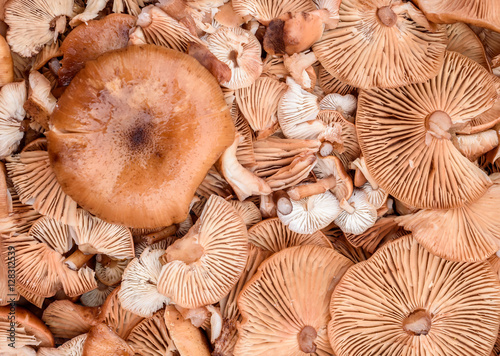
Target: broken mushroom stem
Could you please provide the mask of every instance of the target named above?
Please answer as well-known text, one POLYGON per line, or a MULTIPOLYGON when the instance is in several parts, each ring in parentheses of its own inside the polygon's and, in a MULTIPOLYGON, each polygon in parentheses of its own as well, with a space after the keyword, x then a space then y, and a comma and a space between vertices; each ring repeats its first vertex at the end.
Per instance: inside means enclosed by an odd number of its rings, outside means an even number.
POLYGON ((175 241, 172 245, 168 247, 164 255, 160 256, 160 262, 164 265, 168 263, 176 260, 181 261, 188 265, 197 261, 202 257, 204 253, 204 249, 198 242, 198 235, 194 232, 191 229, 187 234, 187 235, 180 239, 175 241))
POLYGON ((273 200, 275 203, 277 211, 284 215, 287 215, 291 213, 293 209, 293 206, 290 200, 290 197, 286 190, 279 190, 273 193, 273 200))
POLYGON ((332 175, 325 178, 317 180, 315 183, 306 184, 297 186, 292 188, 287 191, 290 198, 297 201, 304 198, 314 195, 321 194, 329 190, 334 188, 337 184, 335 176, 332 175))
POLYGON ((178 227, 174 224, 167 227, 159 231, 148 234, 143 237, 147 244, 150 245, 166 239, 174 235, 177 231, 178 227))
POLYGON ((95 254, 85 254, 80 250, 76 250, 76 251, 66 258, 64 262, 70 269, 76 271, 89 261, 91 260, 94 255, 95 254))
POLYGON ((326 157, 332 154, 334 150, 334 146, 331 142, 327 141, 323 141, 321 144, 321 145, 318 152, 321 157, 326 157))
POLYGON ((202 65, 217 79, 219 83, 228 82, 231 78, 231 70, 228 65, 217 59, 217 57, 205 46, 199 43, 195 42, 188 42, 188 54, 193 57, 202 65))
POLYGON ((373 190, 377 190, 379 187, 378 183, 376 182, 368 171, 366 164, 363 158, 358 158, 352 162, 352 164, 353 168, 362 173, 363 177, 358 174, 358 179, 357 183, 361 182, 363 178, 367 181, 368 181, 373 190))
POLYGON ((54 37, 53 41, 56 42, 58 37, 61 33, 65 32, 66 26, 66 16, 64 15, 60 15, 53 19, 50 24, 50 28, 54 33, 54 37))
POLYGON ((352 214, 355 212, 355 208, 350 204, 348 202, 346 199, 342 199, 340 202, 340 207, 347 212, 347 213, 352 214))
POLYGON ((317 336, 317 333, 315 329, 311 326, 306 326, 304 327, 303 327, 298 336, 299 346, 301 350, 302 351, 306 353, 312 353, 316 352, 316 346, 314 342, 317 336))

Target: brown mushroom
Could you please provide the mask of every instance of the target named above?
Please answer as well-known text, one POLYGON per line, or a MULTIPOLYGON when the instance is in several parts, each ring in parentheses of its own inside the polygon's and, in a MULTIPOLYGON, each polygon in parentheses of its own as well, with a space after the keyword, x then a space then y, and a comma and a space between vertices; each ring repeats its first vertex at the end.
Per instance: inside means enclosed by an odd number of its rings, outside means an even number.
POLYGON ((185 220, 196 187, 201 183, 206 173, 221 153, 233 140, 234 127, 216 79, 192 57, 169 49, 145 44, 107 53, 95 60, 87 62, 60 99, 52 117, 53 129, 48 133, 51 165, 65 192, 76 200, 85 209, 106 221, 134 227, 151 227, 168 226, 185 220), (149 66, 135 66, 148 60, 149 66), (100 153, 106 149, 106 157, 100 153), (197 119, 185 121, 186 117, 197 119), (177 162, 184 162, 182 167, 177 162))
POLYGON ((83 346, 82 356, 108 355, 123 356, 134 356, 134 350, 108 326, 101 323, 92 327, 87 334, 87 337, 83 346))
POLYGON ((73 303, 68 300, 58 300, 48 305, 44 311, 42 319, 56 338, 72 338, 89 331, 91 327, 97 324, 98 322, 99 309, 94 307, 86 307, 73 303))

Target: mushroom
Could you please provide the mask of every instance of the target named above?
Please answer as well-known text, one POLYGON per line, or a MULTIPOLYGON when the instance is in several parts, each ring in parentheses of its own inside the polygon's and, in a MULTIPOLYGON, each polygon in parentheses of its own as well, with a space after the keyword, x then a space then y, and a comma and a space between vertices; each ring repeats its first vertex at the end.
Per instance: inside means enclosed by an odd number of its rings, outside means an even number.
POLYGON ((326 94, 336 93, 341 95, 345 95, 353 93, 356 89, 354 87, 344 83, 339 80, 331 75, 324 67, 320 65, 318 72, 318 81, 321 88, 326 94))
POLYGON ((477 63, 455 52, 447 52, 442 69, 436 77, 423 84, 414 84, 394 89, 382 89, 362 91, 358 99, 356 126, 360 146, 370 175, 386 192, 406 204, 418 208, 430 208, 447 209, 461 206, 482 196, 491 183, 485 173, 460 154, 451 141, 451 132, 471 118, 490 108, 497 96, 491 75, 477 63))
POLYGON ((314 245, 327 248, 331 248, 331 244, 324 234, 321 231, 317 230, 312 233, 308 233, 304 234, 295 232, 291 230, 277 218, 271 218, 258 223, 248 230, 248 235, 249 243, 259 248, 264 251, 268 251, 272 253, 276 253, 290 247, 306 245, 314 245))
POLYGON ((243 17, 237 14, 233 8, 232 0, 230 0, 219 7, 217 12, 214 16, 214 18, 217 22, 223 26, 228 27, 239 27, 243 24, 248 20, 250 16, 243 17))
POLYGON ((457 52, 477 62, 490 72, 491 69, 486 53, 481 41, 471 28, 465 24, 460 22, 458 22, 446 26, 446 29, 448 37, 448 41, 447 50, 457 52))
POLYGON ((424 82, 438 73, 443 61, 447 38, 444 26, 435 26, 428 22, 423 14, 409 2, 381 0, 367 2, 359 0, 342 0, 340 7, 340 24, 336 29, 326 32, 321 39, 313 45, 313 50, 323 67, 334 77, 345 83, 361 89, 380 88, 393 88, 414 83, 424 82))
POLYGON ((207 47, 199 43, 195 42, 189 42, 188 44, 187 53, 193 57, 208 70, 216 78, 219 83, 228 82, 231 78, 231 70, 228 65, 219 60, 209 51, 207 47))
POLYGON ((415 3, 430 21, 437 23, 447 23, 464 22, 491 29, 500 33, 500 10, 498 4, 495 0, 485 0, 481 1, 475 0, 471 1, 461 0, 416 0, 415 3))
POLYGON ((29 76, 29 94, 27 100, 23 106, 28 116, 39 124, 45 130, 49 130, 49 118, 56 106, 56 98, 51 94, 52 87, 50 81, 42 74, 37 71, 32 71, 29 76))
POLYGON ((7 42, 3 36, 0 36, 0 87, 6 85, 4 84, 10 83, 14 81, 14 72, 13 61, 9 46, 7 42))
POLYGON ((317 77, 313 67, 312 66, 317 60, 317 59, 313 52, 309 51, 310 52, 296 53, 292 54, 294 55, 289 56, 285 54, 283 62, 285 67, 296 83, 300 85, 303 89, 308 90, 312 90, 315 86, 317 77))
POLYGON ((68 355, 75 356, 81 356, 83 351, 83 346, 87 338, 87 334, 81 334, 67 341, 60 346, 55 348, 42 347, 38 349, 37 356, 64 356, 68 355))
POLYGON ((113 0, 112 12, 117 13, 122 13, 126 11, 128 13, 134 16, 138 16, 140 12, 140 5, 144 7, 144 3, 150 2, 152 0, 113 0))
POLYGON ((234 351, 236 355, 257 354, 289 355, 310 354, 333 354, 328 340, 327 325, 330 320, 328 306, 333 289, 353 262, 333 250, 317 246, 299 246, 289 248, 275 254, 260 265, 257 272, 242 290, 237 302, 243 318, 239 328, 239 337, 234 351))
POLYGON ((313 2, 314 1, 302 0, 270 0, 272 1, 264 0, 233 0, 233 8, 235 12, 242 17, 251 16, 258 20, 262 24, 267 26, 271 21, 271 20, 289 12, 307 12, 317 10, 313 2))
POLYGON ((97 308, 87 307, 76 304, 68 300, 59 300, 53 302, 44 310, 42 319, 56 338, 64 338, 66 339, 73 338, 89 331, 92 326, 98 324, 98 317, 99 309, 97 308))
POLYGON ((162 268, 159 258, 166 252, 162 249, 157 249, 153 250, 146 248, 139 258, 134 258, 128 265, 123 275, 121 287, 118 296, 121 302, 122 308, 142 317, 150 317, 165 305, 170 303, 170 299, 159 293, 157 286, 162 268))
POLYGON ((25 57, 29 57, 38 53, 45 44, 56 41, 59 35, 66 30, 66 17, 71 17, 73 13, 73 0, 46 1, 46 0, 17 0, 8 2, 5 7, 5 21, 9 27, 7 34, 7 40, 13 51, 25 57))
POLYGON ((92 307, 97 307, 101 306, 109 295, 117 286, 109 286, 102 283, 98 281, 98 286, 94 289, 81 295, 80 299, 81 303, 85 306, 92 307))
POLYGON ((111 14, 99 20, 92 20, 73 29, 65 38, 60 48, 63 58, 60 63, 61 66, 57 73, 60 85, 67 86, 78 72, 82 69, 88 61, 96 59, 97 57, 106 52, 126 47, 129 39, 129 31, 133 26, 135 22, 135 18, 129 15, 115 14, 111 14))
POLYGON ((4 84, 0 89, 0 157, 4 158, 9 155, 17 149, 24 135, 25 127, 23 123, 26 114, 23 106, 27 97, 27 91, 24 81, 19 82, 4 84))
POLYGON ((137 19, 136 23, 137 27, 131 31, 130 40, 132 44, 153 44, 173 49, 182 52, 186 52, 188 48, 188 44, 191 42, 202 44, 201 40, 196 36, 192 34, 186 26, 170 16, 157 6, 150 5, 142 9, 137 19))
POLYGON ((339 206, 339 202, 330 191, 323 192, 325 193, 310 196, 297 201, 291 199, 292 207, 293 205, 292 212, 286 215, 285 215, 278 211, 278 217, 290 230, 300 234, 311 234, 329 225, 340 214, 341 210, 339 206))
MULTIPOLYGON (((204 179, 196 191, 196 195, 204 198, 208 199, 212 194, 221 196, 226 198, 232 195, 231 187, 221 174, 213 167, 211 167, 208 172, 204 179)), ((241 156, 238 156, 238 150, 236 154, 238 161, 241 156)), ((245 139, 242 141, 245 142, 245 139)))
POLYGON ((329 110, 338 111, 343 117, 343 118, 352 123, 354 123, 354 120, 357 107, 357 101, 356 97, 351 94, 342 95, 337 93, 333 93, 325 96, 320 102, 320 110, 329 110))
POLYGON ((363 191, 355 188, 353 193, 349 199, 342 199, 340 202, 341 211, 335 219, 335 224, 339 226, 344 233, 349 233, 357 235, 362 233, 374 225, 377 219, 377 209, 373 205, 369 203, 367 194, 363 191))
POLYGON ((95 61, 89 61, 73 80, 60 99, 51 119, 53 126, 48 134, 51 165, 58 180, 66 193, 77 201, 80 206, 103 220, 133 227, 153 227, 168 226, 185 220, 195 191, 217 158, 233 141, 234 126, 217 82, 214 77, 193 58, 185 54, 153 45, 129 47, 104 54, 95 61), (136 66, 145 61, 152 64, 147 66, 136 66), (108 153, 103 157, 102 149, 108 153), (103 175, 111 178, 102 180, 103 175))
POLYGON ((332 180, 333 182, 328 188, 335 196, 339 201, 343 199, 349 199, 353 192, 353 183, 351 177, 347 173, 339 158, 332 156, 326 157, 317 157, 317 162, 313 170, 315 176, 321 180, 328 179, 332 180))
MULTIPOLYGON (((400 230, 394 216, 386 216, 378 219, 373 226, 369 228, 364 232, 360 234, 356 234, 346 233, 344 234, 348 242, 355 247, 360 247, 373 254, 385 238, 386 239, 396 235, 400 230)), ((408 234, 406 231, 404 235, 408 234)))
POLYGON ((222 62, 228 65, 231 70, 231 80, 221 83, 222 86, 235 90, 249 86, 260 76, 263 67, 261 57, 261 46, 257 39, 252 33, 241 28, 233 28, 223 27, 207 37, 207 45, 209 50, 222 62))
POLYGON ((479 157, 497 147, 499 143, 497 132, 494 130, 487 130, 481 132, 469 135, 457 135, 456 138, 455 145, 460 152, 472 162, 476 161, 479 157))
POLYGON ((46 139, 41 139, 32 150, 25 150, 19 154, 7 158, 6 165, 9 177, 13 182, 15 189, 19 196, 19 199, 23 204, 32 205, 34 209, 40 213, 70 225, 75 225, 76 221, 77 203, 64 193, 56 178, 56 176, 50 165, 46 144, 46 139))
POLYGON ((316 156, 312 153, 301 153, 295 157, 289 165, 281 168, 272 175, 264 179, 269 185, 273 191, 285 189, 296 185, 306 179, 309 174, 316 163, 316 156))
POLYGON ((87 334, 87 337, 83 346, 82 356, 105 355, 109 355, 111 354, 123 356, 134 356, 134 350, 108 326, 101 323, 92 327, 87 334))
POLYGON ((362 190, 366 195, 369 203, 375 207, 375 209, 379 209, 384 205, 388 198, 388 194, 378 184, 373 178, 370 174, 366 165, 366 160, 362 157, 356 159, 352 162, 351 167, 356 167, 356 172, 360 172, 363 177, 365 178, 366 182, 359 185, 360 190, 362 190))
POLYGON ((285 80, 290 74, 284 64, 284 57, 280 57, 269 55, 267 55, 263 62, 263 70, 261 76, 265 77, 269 77, 280 80, 285 80))
POLYGON ((286 90, 286 85, 278 80, 268 77, 260 77, 250 86, 236 90, 236 100, 239 109, 256 135, 257 140, 264 139, 273 134, 279 127, 277 115, 278 105, 280 99, 286 90))
POLYGON ((446 356, 463 354, 468 355, 489 356, 497 335, 497 329, 500 322, 500 283, 487 262, 468 263, 449 262, 433 255, 408 235, 384 246, 367 261, 355 265, 347 271, 333 293, 330 305, 331 320, 328 325, 328 335, 335 355, 342 356, 352 355, 361 350, 382 356, 402 354, 446 356))
POLYGON ((106 7, 108 0, 88 0, 85 8, 84 12, 80 13, 72 18, 69 24, 73 27, 82 23, 88 24, 87 23, 97 17, 99 13, 106 7))
MULTIPOLYGON (((120 282, 122 278, 123 273, 128 264, 130 260, 126 259, 115 259, 105 255, 96 255, 96 263, 95 270, 96 276, 99 282, 107 286, 112 286, 120 282)), ((134 251, 135 251, 134 255, 140 256, 140 254, 136 255, 137 249, 135 246, 134 251)))
POLYGON ((235 209, 242 218, 247 228, 249 228, 258 223, 262 220, 262 217, 259 208, 253 203, 249 201, 245 201, 241 202, 236 200, 231 200, 230 203, 235 209))
POLYGON ((472 262, 484 260, 500 249, 500 223, 498 217, 500 213, 498 202, 500 195, 500 176, 496 174, 491 176, 493 184, 478 200, 468 203, 461 207, 447 210, 429 209, 421 210, 413 214, 397 217, 396 222, 407 230, 411 230, 415 239, 427 249, 434 254, 451 261, 461 261, 472 262))

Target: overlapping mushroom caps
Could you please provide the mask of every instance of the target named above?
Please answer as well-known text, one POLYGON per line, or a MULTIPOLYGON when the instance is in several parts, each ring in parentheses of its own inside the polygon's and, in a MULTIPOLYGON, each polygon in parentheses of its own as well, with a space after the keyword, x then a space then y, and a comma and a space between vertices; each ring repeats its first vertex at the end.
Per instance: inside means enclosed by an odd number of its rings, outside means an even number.
POLYGON ((178 240, 168 247, 162 259, 164 265, 158 280, 158 291, 168 297, 176 304, 185 308, 195 308, 217 302, 235 285, 245 266, 248 250, 248 240, 246 226, 242 219, 236 211, 230 204, 220 197, 214 195, 209 198, 200 217, 195 224, 184 237, 178 240))
POLYGON ((455 148, 451 140, 453 132, 469 120, 492 106, 497 95, 492 77, 482 66, 455 52, 447 52, 443 65, 438 75, 425 83, 406 86, 394 89, 376 89, 360 92, 356 125, 359 142, 369 172, 376 182, 388 193, 408 205, 420 208, 455 208, 480 198, 492 183, 485 173, 474 165, 455 148))
POLYGON ((488 356, 495 342, 500 321, 500 286, 497 277, 487 262, 468 263, 464 262, 450 262, 433 255, 426 250, 409 234, 383 247, 367 261, 357 264, 348 270, 341 281, 336 287, 331 299, 330 310, 332 318, 328 325, 328 334, 335 355, 344 356, 360 353, 370 355, 419 355, 424 356, 477 355, 488 356))
POLYGON ((234 127, 216 79, 194 59, 179 52, 151 45, 141 45, 106 53, 94 61, 89 61, 73 80, 60 99, 51 119, 54 126, 48 134, 51 164, 63 190, 84 208, 104 220, 134 227, 159 227, 181 222, 186 218, 190 202, 198 185, 223 150, 233 142, 234 127), (143 66, 145 60, 152 65, 143 66))
POLYGON ((340 22, 338 27, 325 33, 320 41, 313 45, 314 52, 323 66, 331 75, 345 83, 358 88, 367 89, 376 87, 383 88, 392 88, 418 82, 423 82, 436 75, 442 63, 446 46, 447 38, 444 27, 429 23, 423 14, 409 2, 384 0, 363 1, 359 0, 343 0, 339 8, 340 22))
POLYGON ((265 355, 270 354, 279 355, 326 354, 332 353, 328 338, 326 326, 330 318, 328 310, 328 306, 333 289, 352 262, 331 249, 308 245, 288 248, 275 254, 260 265, 258 270, 241 292, 238 301, 238 306, 243 317, 239 330, 239 338, 234 351, 235 355, 265 355))

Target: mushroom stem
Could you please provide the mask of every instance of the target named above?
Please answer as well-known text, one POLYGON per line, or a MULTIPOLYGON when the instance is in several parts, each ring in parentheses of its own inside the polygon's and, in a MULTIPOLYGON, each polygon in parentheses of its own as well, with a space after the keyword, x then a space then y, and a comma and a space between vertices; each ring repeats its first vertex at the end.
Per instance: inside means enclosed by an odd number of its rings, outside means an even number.
POLYGON ((148 245, 151 245, 155 243, 166 239, 171 236, 175 234, 177 230, 177 226, 175 225, 171 225, 159 231, 148 234, 144 236, 144 240, 146 241, 148 245))
POLYGON ((342 199, 340 203, 340 207, 347 212, 347 213, 352 214, 355 212, 355 208, 348 203, 346 199, 342 199))
POLYGON ((76 250, 76 251, 66 258, 64 262, 68 267, 69 268, 75 271, 79 269, 86 263, 95 255, 93 254, 85 254, 81 251, 80 250, 76 250))
POLYGON ((222 62, 203 45, 195 42, 188 42, 188 54, 193 57, 202 65, 217 79, 219 83, 228 82, 231 80, 231 70, 228 65, 222 62))
POLYGON ((313 195, 321 194, 335 187, 337 182, 335 176, 332 175, 325 178, 317 180, 318 181, 314 183, 297 186, 288 190, 288 193, 291 199, 295 200, 299 200, 313 195))
POLYGON ((160 256, 160 262, 164 265, 175 260, 181 261, 189 265, 197 261, 202 257, 204 253, 204 249, 198 242, 198 235, 192 230, 197 226, 195 225, 190 230, 184 237, 180 239, 175 241, 172 245, 168 247, 164 255, 160 256))
MULTIPOLYGON (((378 183, 376 182, 368 171, 364 158, 357 158, 356 160, 352 162, 352 165, 363 174, 364 178, 368 181, 371 186, 373 190, 377 190, 379 187, 378 183)), ((361 176, 360 179, 361 181, 361 176)))
POLYGON ((331 155, 334 150, 334 147, 332 143, 328 141, 324 141, 321 145, 318 152, 321 155, 319 156, 325 157, 331 155))
POLYGON ((409 334, 413 336, 427 335, 431 328, 432 320, 431 322, 431 317, 427 311, 422 309, 418 309, 413 312, 406 318, 403 321, 403 329, 409 334))
POLYGON ((392 10, 390 6, 384 6, 377 9, 377 15, 379 19, 382 24, 388 27, 390 27, 394 26, 397 22, 397 17, 396 13, 392 10))
POLYGON ((278 190, 280 191, 276 191, 273 195, 273 200, 275 203, 278 211, 283 215, 287 215, 291 213, 293 209, 293 205, 291 203, 289 195, 286 191, 282 190, 278 190))
POLYGON ((305 326, 300 332, 298 336, 299 346, 301 350, 302 351, 306 353, 314 353, 316 350, 316 345, 314 344, 314 340, 315 340, 317 336, 317 332, 316 331, 313 327, 309 326, 305 326))
POLYGON ((276 213, 277 207, 273 198, 273 194, 268 194, 270 195, 261 195, 260 198, 260 211, 264 219, 269 218, 276 217, 277 215, 277 211, 276 213))
POLYGON ((65 32, 66 26, 66 17, 65 15, 61 15, 61 16, 56 17, 51 24, 51 28, 53 25, 54 37, 54 42, 56 42, 59 35, 61 33, 65 32))

